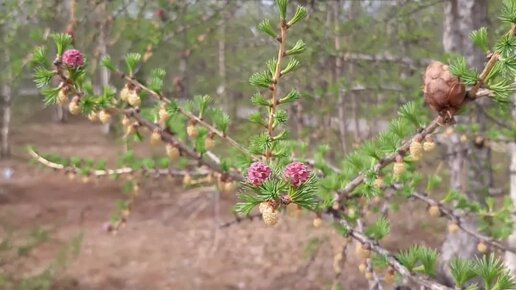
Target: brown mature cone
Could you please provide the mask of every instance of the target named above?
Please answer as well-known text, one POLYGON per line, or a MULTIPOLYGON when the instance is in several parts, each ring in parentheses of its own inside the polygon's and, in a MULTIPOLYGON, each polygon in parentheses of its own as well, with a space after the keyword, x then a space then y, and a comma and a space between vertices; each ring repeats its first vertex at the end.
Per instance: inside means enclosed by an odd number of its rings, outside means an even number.
POLYGON ((458 111, 465 101, 465 86, 458 77, 454 76, 449 70, 448 66, 438 61, 433 61, 426 69, 424 77, 424 95, 426 103, 430 106, 431 109, 437 112, 446 120, 452 120, 454 114, 458 111))

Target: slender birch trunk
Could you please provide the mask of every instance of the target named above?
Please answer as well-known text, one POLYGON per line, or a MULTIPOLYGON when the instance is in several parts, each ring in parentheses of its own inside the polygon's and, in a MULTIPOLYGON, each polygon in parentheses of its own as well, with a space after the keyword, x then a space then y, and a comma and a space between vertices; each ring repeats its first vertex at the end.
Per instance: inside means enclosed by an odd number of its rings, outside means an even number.
MULTIPOLYGON (((65 33, 69 33, 72 37, 72 44, 76 43, 75 42, 75 31, 77 20, 76 16, 77 2, 76 0, 67 0, 62 3, 62 5, 58 5, 56 15, 59 15, 65 12, 63 10, 69 10, 69 19, 67 27, 65 33)), ((60 122, 63 123, 67 121, 68 117, 68 111, 66 107, 56 103, 54 112, 55 112, 54 118, 56 122, 60 122)))
MULTIPOLYGON (((351 119, 353 123, 354 131, 354 143, 360 142, 361 138, 360 126, 358 117, 359 105, 357 98, 356 92, 350 91, 351 107, 351 119)), ((350 7, 348 15, 349 21, 353 21, 356 17, 356 16, 360 14, 361 10, 361 1, 350 1, 350 7)), ((354 64, 350 62, 347 66, 350 78, 351 80, 354 73, 354 64)), ((351 40, 351 35, 347 38, 351 40)))
MULTIPOLYGON (((509 144, 509 148, 511 156, 511 161, 509 169, 510 179, 510 196, 513 204, 516 204, 516 142, 512 142, 514 143, 509 144)), ((506 252, 505 257, 505 262, 507 266, 513 274, 516 274, 516 254, 508 252, 506 252)), ((508 239, 508 246, 516 247, 516 216, 513 216, 513 232, 508 239)), ((516 108, 514 108, 512 112, 513 119, 516 119, 516 108)), ((513 101, 516 101, 516 95, 513 96, 513 101)))
POLYGON ((346 109, 346 103, 345 96, 340 86, 342 67, 341 46, 340 37, 340 24, 339 22, 340 18, 341 0, 337 0, 333 2, 333 8, 334 16, 333 14, 334 34, 335 60, 335 65, 334 80, 333 85, 337 87, 338 109, 338 116, 339 122, 338 126, 340 135, 341 149, 343 152, 347 152, 347 148, 346 109))
MULTIPOLYGON (((189 92, 189 88, 188 65, 188 60, 190 55, 190 51, 188 46, 188 29, 184 28, 182 32, 182 52, 179 64, 179 70, 181 77, 181 84, 182 84, 181 88, 180 97, 184 99, 188 98, 189 92)), ((187 15, 188 3, 185 2, 181 8, 183 16, 184 16, 187 15)), ((185 23, 184 18, 182 22, 185 23)))
MULTIPOLYGON (((225 111, 233 113, 233 109, 235 106, 232 101, 232 97, 226 94, 226 83, 227 79, 226 70, 226 60, 225 56, 226 52, 226 18, 223 14, 219 24, 218 47, 218 68, 219 84, 217 90, 217 94, 223 99, 223 103, 225 111)), ((220 5, 225 5, 224 3, 220 5)), ((236 115, 232 115, 233 117, 236 115)))
MULTIPOLYGON (((448 157, 448 164, 452 189, 458 190, 469 198, 482 202, 483 193, 487 192, 491 184, 490 150, 486 147, 478 148, 470 142, 461 143, 457 134, 452 134, 446 142, 448 157)), ((444 7, 443 40, 443 45, 446 52, 458 52, 465 55, 469 65, 477 69, 482 68, 485 58, 481 51, 475 49, 468 36, 472 31, 487 24, 487 0, 447 0, 444 7)), ((443 281, 452 284, 447 265, 455 256, 468 259, 475 257, 477 241, 460 232, 455 234, 447 234, 446 238, 442 245, 440 261, 440 275, 443 281)), ((479 110, 476 117, 473 121, 485 127, 485 118, 479 110)), ((466 227, 475 228, 477 224, 473 218, 468 218, 464 220, 466 227)))
POLYGON ((5 76, 2 84, 0 93, 2 97, 2 113, 1 128, 0 137, 1 141, 0 148, 0 158, 4 159, 10 157, 9 135, 11 116, 12 90, 10 83, 12 80, 12 73, 9 66, 10 62, 10 56, 9 49, 4 50, 4 58, 6 67, 5 76))
POLYGON ((225 93, 226 81, 226 73, 225 50, 225 21, 224 19, 220 21, 222 22, 219 28, 220 37, 218 43, 218 61, 219 67, 218 71, 220 80, 219 87, 217 91, 218 95, 222 95, 225 93))
MULTIPOLYGON (((100 6, 101 14, 103 16, 100 20, 100 26, 98 40, 99 60, 103 58, 103 57, 107 55, 107 43, 108 31, 109 27, 108 18, 107 3, 103 2, 100 6)), ((100 74, 99 85, 100 83, 100 91, 105 87, 109 86, 110 74, 109 70, 103 66, 99 66, 100 74)), ((105 134, 109 134, 113 124, 109 123, 102 125, 102 130, 105 134)))
MULTIPOLYGON (((2 120, 1 125, 2 123, 1 134, 1 140, 0 157, 3 159, 10 157, 9 133, 11 118, 12 89, 9 83, 10 76, 8 72, 7 81, 3 82, 2 89, 2 120)), ((6 55, 8 54, 8 51, 5 51, 6 55)), ((8 60, 8 57, 5 58, 8 60)))

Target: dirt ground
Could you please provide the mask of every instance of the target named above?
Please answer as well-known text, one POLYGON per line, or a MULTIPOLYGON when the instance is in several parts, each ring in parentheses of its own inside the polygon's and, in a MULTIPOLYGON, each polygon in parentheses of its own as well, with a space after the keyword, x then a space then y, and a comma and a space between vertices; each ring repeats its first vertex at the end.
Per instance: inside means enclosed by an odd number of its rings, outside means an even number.
MULTIPOLYGON (((76 180, 70 180, 61 174, 29 163, 24 146, 35 145, 42 152, 114 160, 120 147, 113 143, 113 137, 103 135, 99 127, 79 120, 64 124, 53 123, 48 117, 41 120, 29 120, 12 133, 14 159, 0 162, 0 172, 9 167, 14 170, 14 175, 8 181, 0 176, 0 221, 6 221, 22 232, 36 226, 55 227, 57 239, 64 241, 79 233, 84 234, 79 256, 61 273, 53 289, 102 290, 187 289, 330 289, 334 276, 333 266, 334 245, 341 240, 326 223, 316 230, 312 225, 313 216, 306 214, 296 217, 285 215, 277 226, 269 228, 259 221, 248 221, 223 229, 218 229, 217 224, 232 220, 231 208, 236 199, 234 195, 221 195, 219 222, 214 217, 213 188, 186 190, 172 181, 148 181, 135 205, 127 226, 115 236, 102 231, 102 224, 109 219, 116 206, 116 201, 123 197, 121 185, 109 179, 86 183, 76 180)), ((393 215, 393 233, 384 246, 393 249, 408 248, 414 241, 438 247, 442 235, 428 234, 442 231, 444 224, 435 225, 424 218, 414 214, 416 205, 409 205, 393 215)), ((351 246, 340 280, 345 289, 367 289, 365 278, 357 271, 358 264, 351 246)), ((34 253, 38 259, 18 271, 33 273, 53 257, 58 243, 43 246, 34 253)))

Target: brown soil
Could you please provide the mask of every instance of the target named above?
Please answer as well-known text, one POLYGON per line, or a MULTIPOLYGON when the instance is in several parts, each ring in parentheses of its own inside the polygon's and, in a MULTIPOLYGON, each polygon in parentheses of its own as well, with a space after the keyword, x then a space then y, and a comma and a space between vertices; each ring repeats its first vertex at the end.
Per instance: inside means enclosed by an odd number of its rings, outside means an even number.
MULTIPOLYGON (((114 160, 120 146, 113 145, 114 138, 101 134, 99 126, 80 121, 63 124, 34 120, 13 132, 14 159, 0 163, 0 171, 8 167, 14 168, 14 176, 9 180, 0 179, 0 221, 8 223, 21 231, 37 226, 56 227, 56 238, 63 242, 82 232, 84 236, 79 255, 60 276, 55 289, 101 290, 180 289, 329 289, 333 281, 334 273, 333 267, 334 245, 342 241, 327 223, 316 229, 312 226, 312 215, 306 214, 296 217, 285 214, 277 226, 269 228, 259 221, 245 221, 225 229, 218 229, 217 224, 232 220, 231 208, 235 201, 234 195, 223 195, 220 200, 220 216, 218 222, 214 217, 213 188, 186 190, 173 181, 148 181, 136 203, 128 224, 116 235, 106 234, 101 226, 115 209, 117 200, 123 198, 121 185, 108 179, 84 183, 79 180, 70 180, 61 174, 30 164, 23 147, 29 144, 36 145, 41 152, 114 160), (306 250, 312 245, 319 245, 312 251, 306 250)), ((386 242, 386 246, 391 249, 406 248, 416 241, 437 246, 440 239, 427 234, 436 232, 435 227, 442 229, 443 223, 437 225, 413 214, 415 205, 410 205, 393 214, 394 232, 386 242)), ((357 269, 358 262, 352 246, 348 248, 348 255, 340 280, 345 289, 367 289, 367 282, 357 269)), ((55 242, 41 247, 34 254, 37 259, 28 265, 19 266, 18 272, 35 273, 54 256, 59 243, 55 242)))

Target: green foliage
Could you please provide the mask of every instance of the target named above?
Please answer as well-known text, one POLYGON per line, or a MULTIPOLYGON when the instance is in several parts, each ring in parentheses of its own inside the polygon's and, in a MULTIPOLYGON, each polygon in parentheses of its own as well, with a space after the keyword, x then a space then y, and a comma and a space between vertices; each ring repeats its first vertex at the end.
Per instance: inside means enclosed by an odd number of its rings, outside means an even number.
POLYGON ((454 258, 450 263, 450 272, 454 280, 457 287, 461 288, 465 287, 467 282, 473 279, 476 275, 474 262, 457 258, 454 258))
POLYGON ((401 251, 396 257, 404 267, 406 267, 409 271, 413 271, 417 264, 418 260, 417 252, 416 249, 418 248, 413 247, 408 250, 402 251, 401 251))
POLYGON ((300 94, 297 90, 293 89, 287 94, 287 95, 279 100, 279 103, 282 104, 294 102, 300 98, 300 94))
POLYGON ((454 202, 457 209, 460 209, 475 212, 480 210, 481 208, 480 204, 476 202, 472 201, 471 201, 463 194, 459 192, 454 190, 450 190, 445 196, 442 200, 444 201, 442 202, 454 202))
POLYGON ((503 57, 505 58, 512 57, 516 46, 516 37, 515 37, 511 35, 505 35, 504 37, 503 35, 495 45, 495 51, 503 57))
POLYGON ((287 8, 289 0, 276 0, 279 10, 281 19, 283 20, 286 19, 287 8))
POLYGON ((111 71, 115 71, 116 69, 115 65, 113 63, 112 59, 109 55, 105 55, 101 60, 101 62, 100 62, 103 67, 105 67, 111 71))
POLYGON ((286 67, 282 70, 281 71, 281 75, 285 75, 299 68, 300 62, 296 59, 291 57, 286 67))
POLYGON ((45 105, 49 105, 56 104, 57 103, 57 99, 60 88, 57 87, 53 88, 55 87, 48 88, 50 87, 45 87, 47 88, 43 88, 43 89, 41 92, 44 97, 44 101, 45 105))
POLYGON ((198 105, 199 115, 199 116, 203 116, 207 109, 209 105, 213 103, 213 98, 212 98, 208 95, 203 95, 201 96, 194 96, 194 102, 198 105))
POLYGON ((344 167, 348 167, 353 169, 355 172, 359 172, 366 168, 369 164, 369 163, 365 157, 357 151, 350 153, 344 160, 344 167))
MULTIPOLYGON (((255 93, 251 98, 251 102, 255 105, 260 106, 266 106, 266 107, 270 106, 270 101, 264 97, 259 93, 255 93)), ((261 120, 261 117, 260 118, 261 120)))
POLYGON ((404 266, 410 271, 415 271, 422 272, 426 274, 431 276, 435 275, 438 255, 434 249, 427 248, 423 246, 415 245, 409 249, 401 252, 396 256, 400 263, 404 266))
POLYGON ((462 57, 457 57, 452 59, 450 62, 449 68, 451 73, 459 78, 464 84, 469 85, 474 85, 478 80, 478 73, 474 70, 469 68, 468 66, 465 58, 461 56, 462 57))
POLYGON ((166 75, 166 71, 164 69, 158 68, 152 70, 148 79, 147 83, 149 88, 154 91, 157 92, 161 92, 164 83, 164 79, 166 75))
POLYGON ((511 103, 511 99, 514 92, 514 87, 513 85, 510 81, 506 80, 501 80, 498 82, 491 82, 489 85, 489 89, 491 89, 494 93, 494 98, 498 103, 503 105, 507 105, 511 103))
POLYGON ((311 175, 309 179, 304 183, 298 187, 294 188, 295 187, 290 187, 288 193, 293 203, 294 203, 306 209, 312 210, 317 207, 316 193, 318 185, 318 179, 315 175, 311 175))
POLYGON ((283 110, 278 110, 275 115, 274 118, 273 128, 280 124, 284 124, 286 123, 288 119, 287 112, 283 110))
MULTIPOLYGON (((375 160, 376 161, 380 160, 382 156, 382 152, 379 149, 375 141, 371 140, 368 140, 361 148, 363 153, 367 156, 375 160)), ((376 178, 376 175, 373 176, 376 178)))
POLYGON ((295 55, 303 53, 306 49, 306 45, 302 40, 298 40, 294 46, 292 48, 287 50, 286 53, 288 55, 295 55))
POLYGON ((220 110, 216 110, 218 111, 213 111, 217 113, 214 113, 212 118, 217 129, 224 133, 225 134, 229 128, 230 120, 230 118, 228 114, 220 110))
POLYGON ((398 118, 400 119, 395 119, 389 123, 389 131, 399 138, 402 139, 406 137, 411 133, 412 133, 410 130, 411 128, 406 119, 404 119, 398 118))
POLYGON ((489 52, 489 47, 487 29, 486 27, 482 27, 479 29, 474 31, 470 33, 470 38, 474 44, 485 52, 489 52))
POLYGON ((385 132, 380 133, 377 138, 378 142, 377 144, 379 148, 385 152, 386 153, 392 153, 396 152, 398 147, 400 146, 402 140, 398 137, 394 133, 389 131, 385 131, 385 132))
POLYGON ((427 185, 426 189, 428 193, 429 193, 438 188, 442 182, 442 178, 438 175, 430 175, 428 178, 427 185))
POLYGON ((129 53, 125 56, 125 60, 127 67, 128 73, 131 77, 132 76, 136 68, 140 63, 142 59, 142 58, 141 54, 137 53, 129 53))
POLYGON ((278 59, 274 58, 267 61, 266 65, 271 76, 273 76, 275 73, 277 62, 277 60, 278 59))
POLYGON ((42 88, 48 86, 54 76, 54 72, 44 68, 45 67, 36 67, 34 75, 34 81, 36 84, 37 88, 42 88))
POLYGON ((241 215, 249 215, 253 208, 260 204, 260 203, 264 201, 264 199, 257 195, 249 193, 250 192, 246 192, 239 195, 239 201, 235 206, 234 208, 235 212, 241 215))
POLYGON ((174 115, 178 112, 179 108, 179 107, 176 101, 174 100, 170 100, 168 104, 166 106, 167 113, 172 116, 174 115))
POLYGON ((504 0, 502 3, 502 7, 500 13, 499 19, 500 19, 505 22, 514 23, 516 23, 516 2, 513 0, 504 0))
POLYGON ((37 67, 49 67, 51 64, 47 57, 46 53, 46 49, 44 46, 40 46, 35 48, 32 54, 32 58, 31 60, 33 65, 37 67))
POLYGON ((268 35, 274 38, 278 37, 277 36, 277 34, 273 27, 268 19, 265 19, 267 20, 263 20, 258 26, 258 29, 268 35))
POLYGON ((260 72, 255 73, 250 77, 249 82, 251 85, 259 87, 268 88, 269 88, 272 83, 272 75, 268 71, 264 72, 258 73, 260 72))
POLYGON ((390 232, 390 224, 387 218, 381 216, 377 221, 368 227, 365 231, 366 235, 367 235, 375 240, 380 240, 387 236, 390 232))
POLYGON ((435 249, 431 249, 426 247, 420 246, 419 249, 418 253, 419 259, 423 267, 422 271, 426 274, 430 276, 435 276, 437 267, 437 263, 438 255, 437 251, 435 249))
POLYGON ((422 126, 424 123, 425 119, 425 115, 421 113, 419 109, 417 107, 415 102, 409 102, 401 107, 399 110, 399 116, 404 119, 410 122, 413 126, 418 127, 422 126))
POLYGON ((308 13, 306 8, 302 6, 297 6, 296 11, 294 17, 292 17, 292 19, 288 21, 287 25, 290 26, 294 25, 295 24, 304 19, 307 15, 307 13, 308 13))
POLYGON ((378 269, 385 269, 389 266, 389 262, 387 258, 387 257, 380 255, 375 255, 371 258, 371 262, 373 266, 373 268, 378 269))
POLYGON ((485 289, 500 289, 498 290, 514 289, 516 286, 516 282, 511 275, 509 271, 503 264, 502 259, 496 258, 493 254, 476 259, 474 270, 477 275, 483 279, 485 289))
POLYGON ((56 46, 57 56, 61 57, 66 49, 72 44, 72 39, 70 35, 69 34, 61 33, 56 33, 58 34, 53 34, 52 37, 54 41, 56 46))

